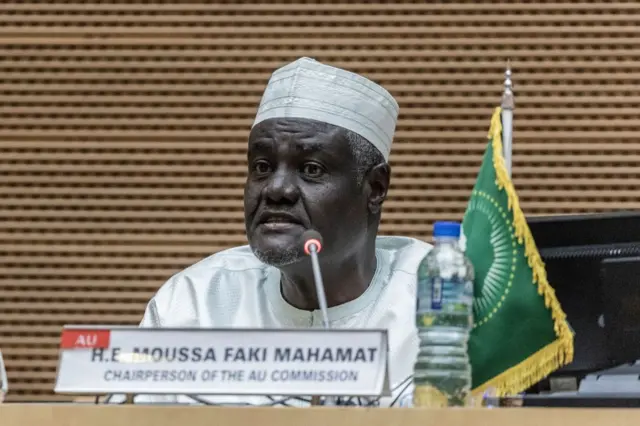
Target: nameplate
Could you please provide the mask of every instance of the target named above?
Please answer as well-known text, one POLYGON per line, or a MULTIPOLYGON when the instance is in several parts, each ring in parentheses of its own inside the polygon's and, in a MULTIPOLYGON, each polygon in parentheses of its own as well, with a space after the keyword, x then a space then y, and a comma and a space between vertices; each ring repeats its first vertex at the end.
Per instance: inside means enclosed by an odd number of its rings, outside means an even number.
POLYGON ((124 327, 88 327, 66 326, 62 332, 59 363, 55 388, 56 393, 87 394, 118 393, 143 394, 307 396, 312 395, 377 397, 389 395, 387 334, 385 330, 263 329, 180 329, 124 327))

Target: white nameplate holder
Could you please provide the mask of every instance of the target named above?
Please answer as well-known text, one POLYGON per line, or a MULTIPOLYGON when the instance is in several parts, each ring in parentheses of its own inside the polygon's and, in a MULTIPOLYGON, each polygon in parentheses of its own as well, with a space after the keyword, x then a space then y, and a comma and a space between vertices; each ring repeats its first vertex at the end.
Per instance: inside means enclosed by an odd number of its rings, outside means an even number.
POLYGON ((322 395, 327 396, 377 397, 390 395, 388 371, 388 339, 386 330, 352 329, 185 329, 123 327, 65 326, 62 333, 55 392, 63 394, 129 394, 237 395, 296 396, 322 395))

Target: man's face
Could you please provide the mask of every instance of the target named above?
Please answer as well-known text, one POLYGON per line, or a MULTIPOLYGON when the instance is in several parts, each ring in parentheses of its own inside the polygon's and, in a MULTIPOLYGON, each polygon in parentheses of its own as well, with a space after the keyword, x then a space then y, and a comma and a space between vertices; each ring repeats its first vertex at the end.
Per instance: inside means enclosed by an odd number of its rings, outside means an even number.
POLYGON ((251 133, 248 150, 248 164, 249 170, 244 192, 245 224, 250 246, 258 258, 265 263, 275 266, 285 266, 298 262, 304 256, 301 237, 306 229, 316 229, 323 237, 323 256, 342 256, 362 245, 366 235, 368 217, 367 200, 357 179, 355 159, 340 128, 311 120, 290 119, 268 119, 255 126, 251 133))

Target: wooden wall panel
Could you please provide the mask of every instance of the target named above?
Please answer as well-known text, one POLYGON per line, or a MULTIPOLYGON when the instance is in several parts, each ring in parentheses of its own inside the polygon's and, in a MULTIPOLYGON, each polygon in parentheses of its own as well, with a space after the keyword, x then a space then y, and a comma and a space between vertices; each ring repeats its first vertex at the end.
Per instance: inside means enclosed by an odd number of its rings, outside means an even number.
POLYGON ((636 1, 453 1, 189 1, 18 1, 0 3, 0 342, 9 370, 12 401, 61 399, 52 395, 59 327, 66 323, 137 324, 148 299, 171 274, 214 251, 243 243, 242 188, 245 171, 245 142, 263 88, 272 70, 303 54, 360 72, 384 84, 400 101, 401 115, 392 156, 393 187, 384 215, 382 231, 428 239, 433 220, 461 218, 481 159, 492 110, 499 102, 506 59, 512 58, 517 104, 515 124, 514 178, 527 214, 570 213, 640 207, 640 109, 640 4, 636 1))

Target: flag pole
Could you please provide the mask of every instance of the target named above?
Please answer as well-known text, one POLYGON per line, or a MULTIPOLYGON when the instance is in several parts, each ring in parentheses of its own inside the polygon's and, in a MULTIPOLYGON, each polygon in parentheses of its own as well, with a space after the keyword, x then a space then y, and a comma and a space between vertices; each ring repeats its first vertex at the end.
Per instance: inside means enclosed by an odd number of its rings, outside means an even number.
POLYGON ((502 108, 501 118, 502 124, 502 130, 503 154, 509 177, 511 179, 512 163, 512 146, 513 124, 513 111, 515 107, 515 102, 512 85, 510 60, 505 71, 504 89, 501 106, 502 108))

